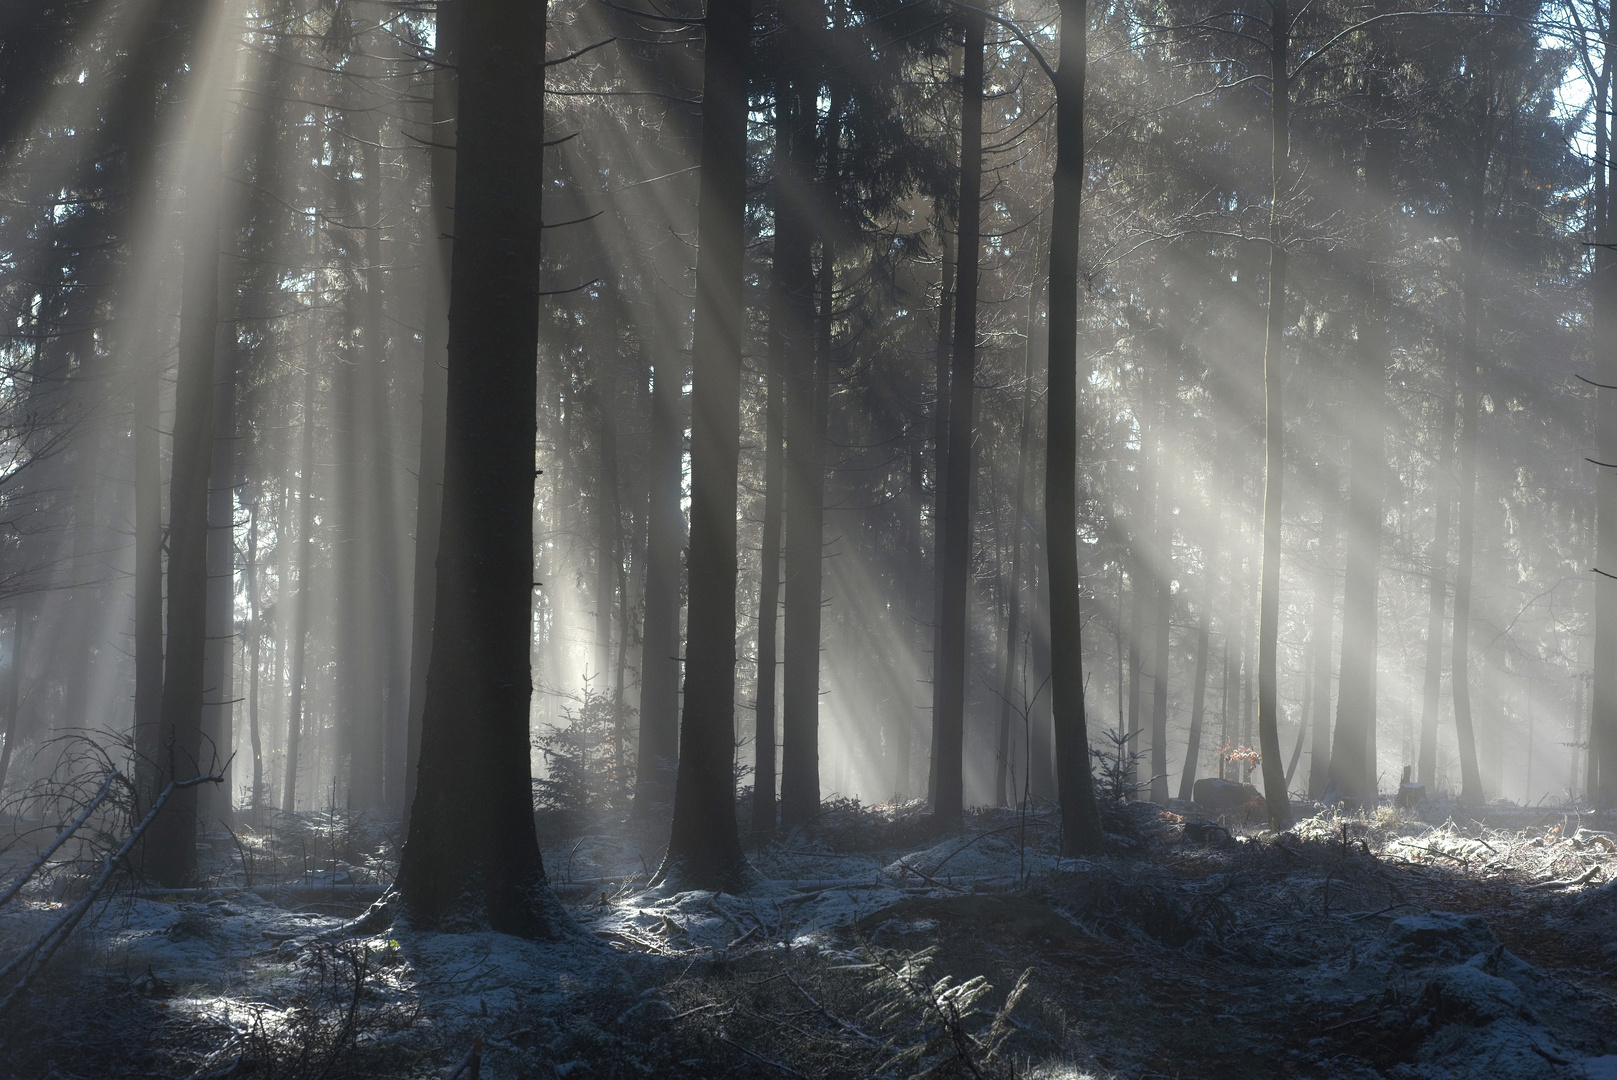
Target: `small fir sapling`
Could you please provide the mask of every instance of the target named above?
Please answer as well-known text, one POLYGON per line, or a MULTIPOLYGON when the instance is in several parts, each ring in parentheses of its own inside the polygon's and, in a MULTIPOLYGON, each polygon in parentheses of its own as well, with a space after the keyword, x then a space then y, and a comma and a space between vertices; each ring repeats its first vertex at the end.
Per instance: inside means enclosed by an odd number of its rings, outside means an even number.
POLYGON ((548 725, 535 741, 546 762, 545 776, 533 779, 535 811, 562 831, 574 829, 593 813, 619 814, 629 811, 632 801, 635 758, 632 740, 619 738, 621 733, 633 730, 635 711, 627 705, 615 707, 612 697, 596 693, 587 681, 575 705, 563 709, 563 723, 548 725))

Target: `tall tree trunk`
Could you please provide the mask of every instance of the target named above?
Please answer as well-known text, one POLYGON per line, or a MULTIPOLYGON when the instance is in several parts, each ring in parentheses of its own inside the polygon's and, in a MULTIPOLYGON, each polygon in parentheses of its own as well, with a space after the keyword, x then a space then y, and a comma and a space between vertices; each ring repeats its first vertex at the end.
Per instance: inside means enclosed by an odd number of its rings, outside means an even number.
POLYGON ((1321 798, 1326 791, 1329 772, 1331 737, 1330 726, 1332 647, 1335 589, 1335 571, 1328 561, 1336 545, 1339 484, 1337 470, 1330 463, 1322 460, 1319 464, 1321 515, 1321 532, 1315 572, 1311 616, 1313 723, 1308 791, 1310 798, 1321 798))
MULTIPOLYGON (((233 798, 229 763, 233 755, 234 656, 236 641, 234 512, 239 441, 236 431, 236 389, 239 354, 236 345, 236 310, 223 326, 212 379, 214 429, 211 466, 207 497, 207 638, 205 652, 203 731, 204 756, 219 761, 227 781, 199 792, 199 814, 204 823, 228 819, 233 798)), ((235 308, 237 299, 234 279, 228 281, 225 301, 235 308)))
POLYGON ((288 813, 296 811, 297 780, 305 696, 305 678, 312 564, 314 442, 314 418, 318 345, 321 323, 311 297, 305 359, 299 474, 298 517, 296 537, 296 592, 290 599, 291 609, 289 648, 289 699, 281 811, 288 813))
POLYGON ((248 610, 247 632, 248 636, 248 729, 252 761, 252 785, 250 791, 250 805, 256 825, 263 800, 263 749, 260 721, 260 658, 262 627, 258 579, 258 508, 256 494, 249 502, 248 546, 244 566, 244 573, 248 610))
MULTIPOLYGON (((1376 659, 1379 564, 1385 468, 1385 382, 1390 343, 1386 328, 1391 317, 1388 277, 1379 260, 1385 257, 1385 225, 1380 222, 1392 209, 1390 135, 1372 122, 1366 138, 1364 166, 1368 248, 1356 287, 1360 317, 1350 445, 1350 480, 1340 679, 1327 790, 1362 806, 1374 806, 1378 795, 1376 759, 1377 689, 1376 659)), ((1382 114, 1379 80, 1371 75, 1370 115, 1373 120, 1382 114)))
POLYGON ((1284 452, 1284 414, 1283 410, 1285 301, 1287 254, 1284 248, 1279 202, 1289 186, 1288 83, 1290 17, 1287 0, 1271 0, 1271 163, 1272 185, 1269 227, 1270 258, 1264 372, 1264 424, 1265 456, 1258 648, 1259 745, 1269 826, 1277 831, 1289 827, 1291 816, 1278 735, 1278 692, 1277 677, 1284 452))
POLYGON ((1081 594, 1077 552, 1077 449, 1079 232, 1084 163, 1084 106, 1088 15, 1087 0, 1060 0, 1060 46, 1055 82, 1057 147, 1053 189, 1050 265, 1045 502, 1049 592, 1049 631, 1051 658, 1051 698, 1062 853, 1069 856, 1099 854, 1104 843, 1090 765, 1083 681, 1080 608, 1081 594))
POLYGON ((137 787, 148 804, 158 794, 157 779, 162 757, 161 707, 164 660, 163 579, 163 509, 160 448, 159 444, 160 376, 153 358, 143 350, 134 359, 140 369, 135 376, 132 444, 134 463, 134 620, 135 680, 132 736, 135 750, 137 787))
POLYGON ((20 597, 12 610, 12 625, 8 667, 5 686, 5 723, 4 742, 0 749, 0 794, 3 794, 18 735, 21 703, 21 686, 39 601, 37 595, 20 597))
POLYGON ((1448 595, 1449 561, 1448 549, 1452 508, 1452 479, 1448 472, 1453 454, 1454 424, 1454 397, 1452 390, 1445 394, 1441 405, 1435 439, 1430 500, 1436 506, 1433 539, 1428 551, 1429 595, 1423 695, 1418 757, 1418 780, 1429 791, 1435 791, 1437 780, 1437 755, 1444 626, 1448 595))
POLYGON ((980 239, 984 60, 984 17, 979 11, 966 12, 963 82, 961 158, 957 267, 959 285, 954 317, 946 491, 941 550, 945 570, 940 605, 940 679, 934 686, 937 779, 933 811, 939 823, 958 825, 963 816, 963 742, 970 584, 972 449, 980 239))
MULTIPOLYGON (((160 713, 161 749, 156 787, 197 777, 218 764, 205 756, 202 744, 207 581, 208 485, 213 448, 214 380, 219 331, 219 223, 224 83, 234 58, 221 15, 211 19, 221 27, 204 26, 198 30, 191 68, 191 90, 195 107, 189 138, 187 207, 172 458, 167 598, 167 645, 160 713)), ((197 871, 197 787, 177 790, 146 834, 143 870, 161 885, 169 888, 187 884, 197 871)))
POLYGON ((1152 577, 1157 591, 1155 638, 1153 649, 1153 688, 1150 769, 1150 799, 1161 806, 1168 803, 1167 730, 1171 660, 1172 560, 1173 517, 1171 504, 1172 490, 1162 432, 1166 424, 1165 412, 1157 425, 1154 469, 1156 480, 1156 505, 1153 536, 1158 546, 1152 577))
POLYGON ((785 369, 785 605, 783 634, 780 823, 784 831, 803 824, 819 814, 818 736, 819 678, 823 484, 816 445, 816 407, 819 377, 813 311, 815 285, 811 249, 811 224, 816 86, 794 84, 785 95, 785 175, 777 213, 774 264, 780 306, 771 308, 771 323, 779 314, 785 369))
POLYGON ((416 926, 444 928, 481 927, 525 937, 553 936, 567 918, 548 891, 532 816, 529 738, 532 678, 534 448, 537 440, 537 373, 544 67, 547 4, 489 0, 465 8, 462 22, 454 254, 452 263, 443 493, 433 640, 422 722, 421 766, 398 878, 402 906, 416 926))
MULTIPOLYGON (((1213 573, 1213 549, 1209 548, 1204 554, 1208 589, 1200 607, 1197 631, 1196 660, 1191 718, 1185 759, 1181 776, 1178 798, 1187 801, 1192 799, 1199 763, 1205 714, 1206 688, 1209 663, 1210 635, 1210 619, 1213 573)), ((1213 539, 1209 539, 1209 545, 1217 542, 1213 539)))
MULTIPOLYGON (((1126 730, 1124 734, 1132 737, 1126 748, 1130 754, 1138 752, 1142 725, 1143 660, 1140 645, 1144 633, 1145 615, 1145 592, 1144 583, 1148 578, 1143 568, 1143 563, 1131 536, 1129 546, 1129 614, 1126 659, 1128 674, 1126 730)), ((1139 758, 1133 758, 1127 769, 1130 785, 1137 789, 1140 783, 1139 758)))
POLYGON ((1471 595, 1472 591, 1478 432, 1480 406, 1477 373, 1478 291, 1470 264, 1478 258, 1473 227, 1462 285, 1464 308, 1460 365, 1460 397, 1458 545, 1455 593, 1451 678, 1462 778, 1461 802, 1477 806, 1486 800, 1479 769, 1469 681, 1471 595))
POLYGON ((454 227, 456 122, 458 115, 458 37, 463 0, 437 0, 436 43, 429 156, 431 242, 427 244, 425 310, 423 316, 423 370, 412 595, 409 695, 406 718, 406 758, 403 799, 407 810, 413 804, 419 761, 422 714, 432 639, 436 581, 436 561, 441 515, 447 371, 448 312, 454 227))
POLYGON ((670 844, 657 878, 735 887, 748 873, 736 823, 733 774, 737 556, 736 502, 740 436, 740 372, 744 316, 742 287, 747 105, 746 68, 751 20, 750 0, 711 0, 707 8, 698 225, 697 291, 692 356, 691 534, 688 560, 689 590, 685 676, 679 759, 670 844))
MULTIPOLYGON (((685 370, 677 349, 663 346, 657 354, 652 379, 646 563, 637 777, 634 814, 643 821, 665 815, 673 796, 673 777, 679 750, 679 639, 681 552, 684 545, 685 522, 680 503, 682 495, 682 433, 684 425, 680 403, 685 370)), ((774 767, 768 768, 772 819, 774 767)))
MULTIPOLYGON (((1595 620, 1592 700, 1586 761, 1586 793, 1592 804, 1606 809, 1617 805, 1617 662, 1617 580, 1606 575, 1617 573, 1617 468, 1599 467, 1596 484, 1596 567, 1604 572, 1595 576, 1595 620)), ((1596 391, 1598 457, 1603 463, 1617 463, 1617 348, 1611 337, 1617 325, 1617 253, 1612 249, 1614 216, 1611 209, 1617 162, 1612 162, 1610 118, 1613 55, 1617 37, 1609 29, 1604 36, 1602 72, 1597 89, 1596 186, 1594 273, 1590 281, 1591 307, 1595 320, 1600 388, 1596 391)))
MULTIPOLYGON (((1021 641, 1022 536, 1031 438, 1033 350, 1038 287, 1030 286, 1024 336, 1024 359, 1020 430, 1009 542, 1011 547, 1005 658, 1002 672, 995 772, 995 806, 1010 805, 1007 783, 1010 768, 1012 695, 1015 689, 1015 657, 1021 641)), ((1036 238, 1034 267, 1039 269, 1043 263, 1043 235, 1036 238)), ((1024 700, 1024 709, 1032 704, 1024 700)))
MULTIPOLYGON (((770 281, 770 337, 766 362, 766 396, 763 411, 763 539, 758 552, 758 699, 754 709, 754 756, 752 760, 752 833, 759 843, 775 832, 775 730, 776 648, 781 600, 781 509, 786 481, 783 441, 787 338, 787 289, 777 265, 770 281)), ((779 244, 781 221, 791 218, 791 192, 787 191, 792 165, 787 145, 791 140, 791 88, 783 78, 775 86, 775 244, 779 244)), ((791 251, 793 240, 787 235, 787 251, 791 251)))

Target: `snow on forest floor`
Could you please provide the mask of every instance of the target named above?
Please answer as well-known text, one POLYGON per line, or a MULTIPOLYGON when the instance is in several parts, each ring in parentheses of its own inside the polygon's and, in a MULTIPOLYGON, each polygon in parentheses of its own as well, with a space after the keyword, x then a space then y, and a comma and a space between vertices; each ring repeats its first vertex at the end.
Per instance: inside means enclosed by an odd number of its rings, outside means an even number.
MULTIPOLYGON (((396 928, 356 939, 343 931, 392 874, 389 827, 332 814, 281 819, 212 840, 206 864, 215 888, 168 894, 129 887, 99 910, 0 1022, 0 1077, 442 1077, 479 1045, 482 1077, 959 1076, 1082 1077, 1617 1078, 1617 829, 1591 814, 1496 806, 1477 816, 1444 805, 1361 817, 1317 808, 1289 834, 1266 834, 1239 812, 1222 817, 1137 803, 1108 813, 1109 855, 1062 860, 1049 812, 977 811, 963 832, 932 834, 918 808, 841 805, 752 859, 761 879, 743 895, 647 887, 662 852, 654 842, 606 821, 546 845, 546 866, 579 931, 558 942, 527 942, 492 933, 444 936, 396 928)), ((58 863, 0 912, 0 950, 8 957, 39 935, 84 886, 84 866, 58 863)), ((43 841, 33 836, 0 858, 0 882, 8 882, 43 841)))

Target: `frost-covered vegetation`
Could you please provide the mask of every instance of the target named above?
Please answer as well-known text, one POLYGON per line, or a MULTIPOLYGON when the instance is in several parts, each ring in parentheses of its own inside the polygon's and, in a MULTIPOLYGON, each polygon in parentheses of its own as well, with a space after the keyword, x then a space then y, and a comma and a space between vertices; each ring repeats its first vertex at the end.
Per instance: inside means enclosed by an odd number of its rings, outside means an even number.
MULTIPOLYGON (((821 821, 755 853, 759 880, 743 895, 646 886, 658 853, 625 817, 605 818, 544 852, 574 925, 558 942, 529 942, 493 933, 433 934, 397 924, 376 934, 358 917, 392 872, 396 827, 332 812, 271 818, 207 838, 207 888, 163 892, 127 880, 5 1019, 0 1076, 441 1077, 474 1058, 483 1077, 1269 1077, 1605 1077, 1617 1063, 1617 831, 1591 813, 1498 806, 1476 816, 1445 805, 1364 815, 1317 807, 1289 834, 1257 827, 1257 806, 1210 818, 1190 805, 1122 804, 1107 810, 1108 854, 1085 860, 1059 857, 1049 807, 977 812, 962 832, 932 833, 918 805, 826 804, 821 821)), ((32 940, 85 887, 94 840, 60 854, 0 915, 7 956, 32 940)), ((4 861, 7 882, 29 863, 45 832, 13 842, 4 861)))

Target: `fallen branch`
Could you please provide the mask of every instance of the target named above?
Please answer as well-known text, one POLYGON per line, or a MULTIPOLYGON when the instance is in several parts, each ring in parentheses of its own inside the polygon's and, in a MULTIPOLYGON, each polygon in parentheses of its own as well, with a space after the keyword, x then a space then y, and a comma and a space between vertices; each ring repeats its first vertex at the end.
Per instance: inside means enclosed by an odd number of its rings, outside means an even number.
POLYGON ((0 981, 10 977, 29 959, 33 958, 17 983, 0 1002, 0 1016, 23 993, 89 911, 113 877, 119 866, 134 849, 175 791, 207 783, 223 783, 223 775, 206 775, 185 781, 171 782, 160 794, 147 814, 116 853, 105 859, 101 873, 83 898, 70 908, 39 938, 12 959, 0 973, 0 981))
POLYGON ((115 769, 108 773, 100 789, 93 799, 38 857, 0 898, 0 906, 4 906, 16 896, 35 873, 39 871, 65 842, 73 836, 110 794, 114 781, 121 778, 121 774, 115 769))

